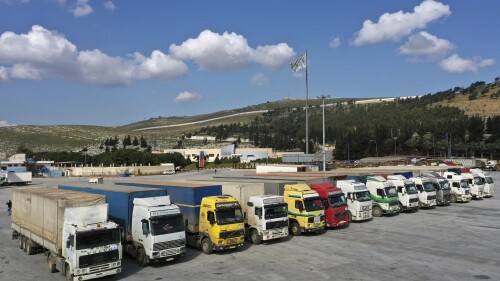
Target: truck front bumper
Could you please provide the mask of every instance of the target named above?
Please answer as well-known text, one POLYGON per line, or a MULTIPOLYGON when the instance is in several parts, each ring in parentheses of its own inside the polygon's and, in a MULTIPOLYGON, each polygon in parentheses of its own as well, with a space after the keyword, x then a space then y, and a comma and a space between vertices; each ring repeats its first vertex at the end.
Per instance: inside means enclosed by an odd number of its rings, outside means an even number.
POLYGON ((356 216, 354 217, 353 215, 352 220, 355 221, 362 221, 372 219, 371 210, 372 209, 365 211, 358 211, 356 216))
POLYGON ((383 214, 395 214, 400 212, 400 210, 399 206, 389 206, 389 208, 384 210, 383 209, 383 214))
POLYGON ((167 249, 160 251, 156 251, 152 252, 152 257, 150 257, 150 260, 153 261, 160 262, 173 260, 182 256, 186 253, 186 248, 187 247, 184 246, 180 247, 168 249, 167 249))
POLYGON ((262 234, 262 238, 264 241, 269 240, 282 238, 288 236, 288 227, 287 227, 279 229, 279 228, 276 229, 264 230, 262 234))
POLYGON ((421 207, 431 207, 436 206, 436 200, 434 199, 430 200, 429 200, 422 202, 421 200, 421 207))
MULTIPOLYGON (((83 269, 76 269, 75 272, 74 276, 72 279, 73 281, 88 280, 109 276, 117 274, 121 272, 121 266, 119 265, 117 267, 111 268, 107 270, 96 272, 80 274, 81 275, 76 275, 76 272, 83 269)), ((97 268, 94 266, 90 268, 97 268)), ((121 264, 121 262, 117 263, 116 264, 121 264)), ((88 269, 85 271, 88 272, 88 269)))
POLYGON ((467 202, 471 201, 472 197, 470 194, 464 195, 466 194, 461 194, 463 195, 457 195, 457 201, 462 202, 467 202))
POLYGON ((232 249, 236 248, 237 247, 243 246, 245 238, 246 237, 242 236, 240 237, 234 237, 226 239, 218 239, 219 244, 213 244, 213 249, 217 251, 221 250, 232 249))
POLYGON ((301 230, 304 232, 314 232, 319 230, 323 230, 325 226, 325 222, 323 221, 319 223, 307 223, 305 228, 303 227, 301 227, 301 230))
POLYGON ((347 215, 342 217, 333 219, 334 220, 328 221, 326 222, 327 226, 327 227, 332 228, 344 226, 349 224, 349 219, 347 215))

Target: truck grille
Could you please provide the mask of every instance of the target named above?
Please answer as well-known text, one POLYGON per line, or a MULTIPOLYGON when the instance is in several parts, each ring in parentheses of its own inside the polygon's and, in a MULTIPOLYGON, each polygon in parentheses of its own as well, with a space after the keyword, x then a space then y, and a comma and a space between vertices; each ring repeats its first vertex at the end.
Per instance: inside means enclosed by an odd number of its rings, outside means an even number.
POLYGON ((153 251, 159 251, 167 249, 178 248, 186 245, 185 239, 177 239, 179 240, 168 241, 159 243, 155 243, 153 246, 153 251))
POLYGON ((346 211, 342 212, 341 212, 334 215, 335 218, 339 218, 345 216, 349 215, 348 214, 348 212, 346 211))
POLYGON ((409 199, 410 204, 411 203, 415 203, 419 201, 419 199, 417 198, 413 198, 409 199))
POLYGON ((288 219, 286 220, 271 222, 267 222, 266 225, 266 230, 270 230, 270 229, 286 227, 288 226, 288 219))
POLYGON ((436 199, 436 195, 431 195, 433 196, 427 196, 427 200, 432 200, 436 199))
POLYGON ((399 202, 397 201, 393 201, 395 202, 391 202, 390 201, 389 206, 398 206, 399 204, 399 202))
POLYGON ((227 244, 237 244, 239 243, 239 239, 237 238, 228 238, 227 240, 227 244))
POLYGON ((80 256, 79 259, 79 267, 81 268, 88 267, 111 262, 120 260, 119 259, 119 252, 118 250, 114 250, 112 251, 111 251, 84 256, 80 256))
POLYGON ((465 190, 465 194, 470 194, 470 190, 465 190))
POLYGON ((447 194, 443 195, 443 201, 447 202, 450 201, 450 194, 447 194))
POLYGON ((219 238, 223 239, 227 239, 231 237, 235 237, 244 236, 244 230, 234 230, 236 231, 231 231, 221 232, 219 236, 219 238))

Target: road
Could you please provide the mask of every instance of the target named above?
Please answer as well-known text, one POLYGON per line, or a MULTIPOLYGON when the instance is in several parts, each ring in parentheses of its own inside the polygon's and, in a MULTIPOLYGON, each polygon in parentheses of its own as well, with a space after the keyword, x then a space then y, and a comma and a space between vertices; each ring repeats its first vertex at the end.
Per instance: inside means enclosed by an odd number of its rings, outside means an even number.
MULTIPOLYGON (((123 261, 123 273, 102 280, 308 280, 486 280, 500 280, 500 194, 496 197, 422 210, 415 213, 403 213, 395 216, 376 218, 366 223, 354 223, 346 228, 329 230, 322 235, 305 235, 257 245, 246 243, 244 248, 212 254, 208 256, 195 249, 189 248, 186 256, 181 260, 171 263, 156 265, 140 268, 126 255, 123 261)), ((11 240, 10 220, 4 204, 11 196, 12 187, 0 187, 0 197, 4 208, 0 214, 0 280, 65 280, 61 274, 48 272, 44 254, 29 256, 17 248, 17 241, 11 240)), ((172 176, 153 176, 148 179, 208 179, 214 175, 212 171, 196 171, 172 176)), ((79 179, 60 178, 35 180, 34 186, 51 185, 64 182, 68 183, 79 179)), ((245 173, 222 170, 216 175, 241 175, 245 173)), ((500 172, 493 172, 493 178, 500 191, 500 172)))

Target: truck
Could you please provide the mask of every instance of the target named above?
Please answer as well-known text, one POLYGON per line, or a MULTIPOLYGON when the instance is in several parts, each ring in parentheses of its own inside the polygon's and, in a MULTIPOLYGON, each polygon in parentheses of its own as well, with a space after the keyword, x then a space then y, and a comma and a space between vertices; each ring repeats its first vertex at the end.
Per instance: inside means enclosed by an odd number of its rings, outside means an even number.
POLYGON ((483 199, 484 195, 484 185, 481 178, 477 173, 463 173, 461 174, 462 178, 463 178, 467 180, 469 185, 471 194, 473 199, 483 199))
POLYGON ((409 179, 414 182, 418 192, 419 202, 419 207, 429 208, 431 207, 435 207, 436 205, 436 190, 432 182, 429 178, 420 176, 418 177, 414 177, 409 179))
POLYGON ((389 215, 392 214, 398 214, 400 210, 398 198, 398 193, 396 188, 392 182, 389 182, 384 178, 380 176, 369 176, 365 179, 367 179, 366 186, 370 192, 370 196, 373 202, 372 213, 374 217, 379 217, 385 214, 389 215))
POLYGON ((314 232, 319 233, 324 231, 325 227, 325 215, 323 201, 317 192, 312 190, 307 184, 285 184, 283 190, 283 194, 285 201, 288 205, 288 214, 290 229, 290 233, 293 235, 298 236, 302 234, 302 232, 314 232))
POLYGON ((467 202, 471 201, 472 195, 471 197, 469 185, 467 180, 462 178, 461 176, 454 172, 443 172, 443 176, 447 179, 451 186, 451 190, 450 201, 451 203, 462 202, 467 202))
POLYGON ((387 175, 387 181, 391 182, 397 187, 400 211, 417 211, 419 208, 419 197, 417 189, 414 182, 410 180, 408 180, 405 176, 401 175, 387 175))
POLYGON ((485 169, 491 171, 496 171, 498 168, 498 161, 496 160, 489 160, 486 162, 485 169))
POLYGON ((212 184, 210 185, 194 183, 180 182, 148 181, 132 181, 128 182, 116 182, 117 185, 123 185, 165 189, 170 197, 173 203, 178 206, 183 214, 186 233, 186 244, 191 247, 200 248, 206 254, 211 254, 214 250, 219 251, 228 249, 232 249, 243 246, 245 238, 244 221, 241 207, 237 200, 233 197, 228 195, 222 195, 222 189, 221 185, 212 184))
POLYGON ((446 206, 450 205, 451 201, 450 197, 451 195, 451 188, 449 183, 448 180, 440 175, 436 172, 428 172, 430 173, 425 173, 424 176, 430 179, 434 186, 436 191, 436 204, 442 206, 446 206))
POLYGON ((490 174, 481 170, 482 169, 471 169, 471 172, 475 173, 480 177, 482 182, 484 185, 484 197, 493 197, 494 193, 494 182, 490 174))
POLYGON ((162 163, 160 164, 163 170, 162 173, 164 175, 174 175, 176 173, 175 169, 175 165, 172 163, 162 163))
POLYGON ((108 206, 105 202, 105 196, 46 187, 36 188, 14 189, 12 195, 12 238, 18 240, 19 247, 30 255, 43 251, 47 256, 46 261, 50 272, 60 271, 69 280, 87 280, 121 273, 122 246, 120 240, 120 229, 117 224, 108 220, 108 206))
POLYGON ((330 182, 323 182, 325 183, 310 184, 310 188, 318 193, 319 196, 323 199, 325 214, 325 218, 326 226, 330 228, 348 226, 351 220, 351 214, 349 211, 346 198, 344 194, 340 188, 336 187, 330 182))
POLYGON ((252 183, 241 184, 237 183, 225 182, 221 184, 223 194, 230 195, 237 199, 242 207, 243 213, 245 220, 245 232, 248 239, 254 244, 259 244, 263 241, 265 241, 287 237, 289 233, 288 211, 288 207, 284 200, 283 196, 271 194, 265 194, 264 184, 252 183))
POLYGON ((59 189, 85 192, 93 194, 105 195, 109 208, 109 218, 121 226, 124 230, 121 237, 124 251, 132 257, 141 268, 151 263, 171 261, 181 257, 186 253, 186 242, 183 217, 178 206, 172 204, 166 190, 141 187, 125 186, 106 184, 94 185, 74 184, 72 185, 58 185, 59 189))
POLYGON ((5 171, 0 171, 0 186, 5 185, 26 185, 31 183, 32 181, 32 174, 31 172, 27 172, 5 171))
POLYGON ((350 213, 349 216, 350 221, 362 221, 369 220, 373 218, 372 213, 372 209, 373 201, 371 200, 370 193, 365 184, 358 182, 354 180, 336 180, 336 186, 341 189, 344 194, 346 195, 348 208, 350 213))

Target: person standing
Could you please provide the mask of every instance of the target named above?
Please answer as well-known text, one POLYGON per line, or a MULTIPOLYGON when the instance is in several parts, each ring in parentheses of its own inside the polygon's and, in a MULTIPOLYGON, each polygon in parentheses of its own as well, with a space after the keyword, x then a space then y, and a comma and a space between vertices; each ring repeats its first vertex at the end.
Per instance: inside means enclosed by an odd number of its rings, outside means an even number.
POLYGON ((11 215, 12 205, 12 203, 10 199, 6 204, 8 208, 8 214, 11 215))

